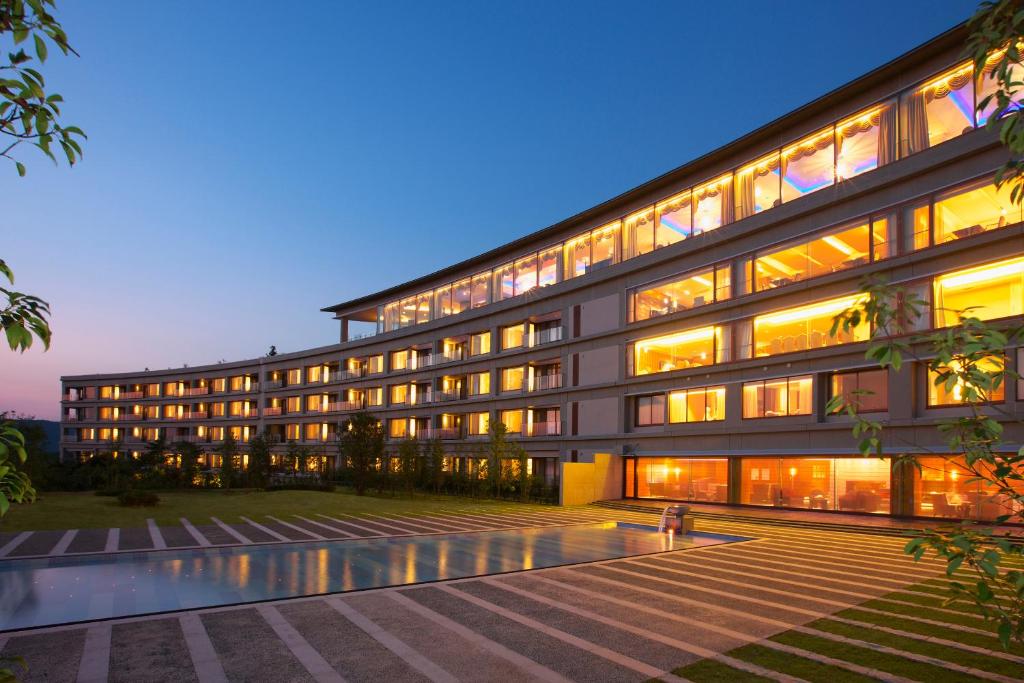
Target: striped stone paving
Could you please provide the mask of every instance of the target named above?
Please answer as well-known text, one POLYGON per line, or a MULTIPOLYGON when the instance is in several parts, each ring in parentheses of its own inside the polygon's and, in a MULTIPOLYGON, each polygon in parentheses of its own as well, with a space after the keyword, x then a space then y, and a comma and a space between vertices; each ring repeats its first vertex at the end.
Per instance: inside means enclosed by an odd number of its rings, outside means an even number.
MULTIPOLYGON (((902 539, 701 518, 698 529, 753 537, 749 542, 417 586, 383 589, 6 634, 2 652, 25 655, 31 668, 24 681, 518 681, 767 680, 784 681, 1015 681, 1024 677, 1024 650, 1001 651, 988 624, 954 605, 942 607, 939 563, 916 563, 902 554, 902 539)), ((651 522, 651 516, 594 507, 494 515, 441 510, 416 516, 250 518, 242 524, 179 527, 196 546, 239 542, 227 529, 254 541, 337 539, 418 533, 445 533, 610 520, 651 522)), ((152 525, 140 531, 171 548, 186 538, 152 525)), ((57 532, 31 548, 43 554, 52 552, 68 535, 57 532)), ((9 555, 32 538, 0 538, 9 555)), ((93 535, 90 547, 105 546, 109 537, 93 535)), ((77 536, 66 543, 68 552, 75 552, 77 536)))

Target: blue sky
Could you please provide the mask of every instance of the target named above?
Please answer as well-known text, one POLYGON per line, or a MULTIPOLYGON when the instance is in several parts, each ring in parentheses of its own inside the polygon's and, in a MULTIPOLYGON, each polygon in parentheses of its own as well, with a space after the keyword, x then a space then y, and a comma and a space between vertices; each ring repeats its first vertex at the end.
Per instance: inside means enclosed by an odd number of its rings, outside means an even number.
POLYGON ((259 356, 273 343, 282 352, 336 342, 338 326, 319 308, 421 275, 563 219, 713 149, 862 74, 966 19, 976 5, 964 1, 728 3, 523 2, 519 3, 321 2, 282 3, 227 1, 203 4, 201 12, 177 3, 125 1, 64 2, 58 13, 81 59, 61 59, 54 49, 44 71, 52 89, 65 95, 67 120, 89 133, 84 163, 70 171, 27 151, 28 178, 0 164, 0 255, 16 270, 18 288, 43 296, 53 304, 54 346, 49 353, 0 354, 0 407, 54 419, 59 413, 59 375, 192 365, 259 356))

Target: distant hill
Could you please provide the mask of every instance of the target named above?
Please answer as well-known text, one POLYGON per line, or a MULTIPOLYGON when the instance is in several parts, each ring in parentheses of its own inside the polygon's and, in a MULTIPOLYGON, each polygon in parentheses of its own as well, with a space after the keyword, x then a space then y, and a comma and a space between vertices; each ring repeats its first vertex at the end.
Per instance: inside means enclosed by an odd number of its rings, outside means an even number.
POLYGON ((22 420, 21 422, 37 426, 43 430, 45 437, 45 452, 55 454, 59 452, 60 430, 60 423, 55 421, 34 419, 32 420, 22 420))

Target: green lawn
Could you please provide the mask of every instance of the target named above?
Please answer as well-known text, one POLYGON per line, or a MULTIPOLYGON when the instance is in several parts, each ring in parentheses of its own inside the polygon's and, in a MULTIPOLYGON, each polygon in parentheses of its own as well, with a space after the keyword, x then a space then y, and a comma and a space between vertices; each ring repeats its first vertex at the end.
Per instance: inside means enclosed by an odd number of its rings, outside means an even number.
MULTIPOLYGON (((1018 657, 1024 656, 1024 646, 1015 642, 1007 653, 1002 649, 994 632, 994 625, 977 619, 967 610, 958 615, 928 608, 942 603, 941 597, 925 598, 920 608, 910 608, 881 600, 870 600, 859 606, 838 612, 836 616, 859 621, 860 625, 852 625, 827 618, 811 622, 807 626, 824 635, 831 634, 850 638, 862 644, 842 643, 820 636, 794 631, 781 632, 758 644, 746 645, 726 653, 733 658, 779 673, 798 677, 811 682, 837 683, 877 680, 842 667, 770 648, 771 642, 797 647, 805 652, 919 681, 984 681, 985 677, 950 669, 941 662, 968 667, 984 673, 1016 679, 1021 676, 1022 666, 1018 661, 973 650, 979 648, 1018 657), (874 646, 884 646, 903 653, 932 658, 936 663, 915 660, 900 654, 878 652, 874 646), (963 649, 928 640, 937 639, 963 644, 963 649), (990 633, 986 635, 961 631, 963 625, 990 633), (874 625, 900 630, 904 635, 878 630, 874 625), (926 623, 905 618, 907 613, 936 623, 926 623), (857 608, 868 607, 884 611, 884 615, 857 608)), ((672 672, 696 683, 719 683, 769 680, 712 660, 701 660, 672 672)), ((910 593, 897 592, 885 597, 904 601, 910 593)), ((926 581, 914 588, 930 587, 926 581)))
POLYGON ((533 509, 552 510, 550 506, 418 494, 413 498, 399 497, 357 496, 348 492, 283 491, 176 491, 160 492, 161 504, 152 508, 132 508, 120 506, 115 498, 97 496, 92 493, 42 493, 34 504, 15 505, 0 523, 0 531, 103 528, 145 526, 147 518, 154 518, 160 525, 178 525, 183 516, 194 524, 209 524, 211 515, 225 522, 238 522, 240 516, 255 518, 267 515, 277 516, 343 513, 359 516, 366 513, 383 514, 422 514, 440 509, 497 512, 506 509, 526 510, 533 509))

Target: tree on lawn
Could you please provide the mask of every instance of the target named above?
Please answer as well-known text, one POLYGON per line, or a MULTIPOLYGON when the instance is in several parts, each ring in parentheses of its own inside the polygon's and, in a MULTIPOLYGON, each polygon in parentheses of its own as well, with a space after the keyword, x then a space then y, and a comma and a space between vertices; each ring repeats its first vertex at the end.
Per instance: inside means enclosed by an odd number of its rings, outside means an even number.
POLYGON ((424 477, 426 486, 432 489, 435 493, 439 493, 444 483, 445 478, 444 463, 445 454, 443 444, 439 439, 432 439, 426 445, 424 451, 425 456, 424 471, 424 477))
POLYGON ((499 421, 492 421, 489 426, 488 435, 488 441, 484 448, 487 494, 496 497, 500 497, 506 485, 505 471, 510 458, 518 456, 515 445, 508 441, 508 431, 506 425, 499 421))
POLYGON ((270 481, 271 457, 271 447, 265 431, 253 437, 249 444, 249 467, 248 474, 251 486, 258 488, 266 488, 270 481))
POLYGON ((370 414, 363 412, 355 412, 342 426, 338 449, 340 460, 345 463, 351 474, 352 483, 358 495, 364 495, 373 475, 377 463, 383 461, 384 447, 384 436, 381 422, 370 414))
POLYGON ((174 444, 174 448, 180 457, 180 466, 179 470, 180 484, 187 488, 193 486, 199 471, 198 461, 200 453, 200 448, 190 441, 184 440, 174 444))
POLYGON ((221 487, 225 489, 230 489, 234 480, 236 471, 236 458, 238 454, 238 450, 237 441, 229 429, 226 429, 223 441, 221 445, 217 447, 216 451, 221 455, 222 460, 220 470, 221 487))
POLYGON ((415 437, 411 437, 404 440, 399 444, 398 451, 398 456, 400 471, 399 475, 403 491, 409 496, 412 497, 416 482, 418 461, 420 457, 420 446, 418 441, 415 437))

